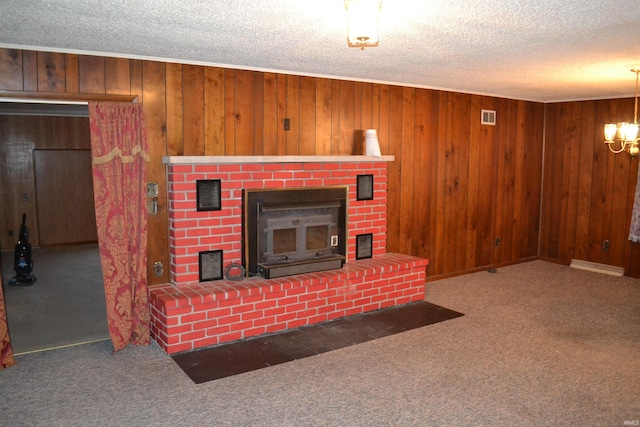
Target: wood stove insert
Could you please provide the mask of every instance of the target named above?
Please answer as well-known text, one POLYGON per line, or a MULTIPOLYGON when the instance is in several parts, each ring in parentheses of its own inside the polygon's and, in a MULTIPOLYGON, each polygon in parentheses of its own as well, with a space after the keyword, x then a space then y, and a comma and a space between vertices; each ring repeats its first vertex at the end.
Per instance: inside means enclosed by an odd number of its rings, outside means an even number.
POLYGON ((273 278, 318 271, 342 268, 346 259, 347 223, 347 186, 282 189, 244 189, 243 194, 244 215, 243 226, 243 263, 249 275, 273 278))

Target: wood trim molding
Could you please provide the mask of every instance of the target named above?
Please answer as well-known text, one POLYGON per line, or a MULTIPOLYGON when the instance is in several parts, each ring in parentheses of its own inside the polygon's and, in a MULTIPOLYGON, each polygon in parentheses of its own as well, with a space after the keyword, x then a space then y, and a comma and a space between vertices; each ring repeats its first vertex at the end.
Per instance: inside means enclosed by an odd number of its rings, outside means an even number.
POLYGON ((39 101, 54 102, 72 102, 83 103, 92 101, 99 102, 127 102, 138 103, 138 95, 101 94, 73 93, 49 92, 12 91, 0 90, 0 99, 21 100, 35 102, 39 101))

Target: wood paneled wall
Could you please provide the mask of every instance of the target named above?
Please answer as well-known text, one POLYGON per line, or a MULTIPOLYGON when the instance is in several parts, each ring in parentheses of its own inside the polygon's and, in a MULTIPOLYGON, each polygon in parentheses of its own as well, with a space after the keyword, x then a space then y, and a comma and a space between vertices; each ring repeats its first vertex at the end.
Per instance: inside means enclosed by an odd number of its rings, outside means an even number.
MULTIPOLYGON (((0 248, 4 250, 13 249, 17 240, 23 213, 27 213, 27 223, 30 234, 30 243, 35 246, 40 246, 36 187, 36 172, 34 168, 34 150, 90 150, 89 120, 85 117, 8 116, 0 115, 0 248)), ((92 181, 81 183, 92 194, 92 181)), ((92 222, 95 229, 95 217, 92 222)))
MULTIPOLYGON (((544 104, 407 87, 221 68, 79 55, 0 49, 0 90, 20 92, 31 91, 89 94, 136 94, 144 105, 152 160, 148 169, 148 179, 160 184, 159 214, 149 218, 149 265, 161 260, 168 267, 165 168, 160 159, 164 155, 341 155, 362 153, 362 129, 377 128, 383 154, 396 156, 389 173, 388 250, 424 257, 430 260, 428 275, 433 278, 536 257, 538 253, 544 118, 544 104), (497 126, 480 125, 481 109, 497 110, 497 126), (290 118, 291 130, 284 131, 283 118, 290 118)), ((150 283, 168 282, 168 276, 156 278, 150 273, 150 283)))
POLYGON ((34 162, 37 203, 37 213, 38 233, 40 246, 47 246, 66 245, 98 242, 95 210, 91 156, 91 150, 34 150, 34 162))
POLYGON ((640 244, 630 242, 628 238, 639 159, 631 159, 626 153, 612 154, 603 142, 603 124, 612 122, 631 121, 633 112, 633 99, 591 101, 559 103, 547 105, 546 137, 543 214, 540 252, 542 257, 565 263, 575 259, 624 267, 628 275, 640 278, 640 244), (609 249, 605 250, 602 243, 609 240, 609 249))

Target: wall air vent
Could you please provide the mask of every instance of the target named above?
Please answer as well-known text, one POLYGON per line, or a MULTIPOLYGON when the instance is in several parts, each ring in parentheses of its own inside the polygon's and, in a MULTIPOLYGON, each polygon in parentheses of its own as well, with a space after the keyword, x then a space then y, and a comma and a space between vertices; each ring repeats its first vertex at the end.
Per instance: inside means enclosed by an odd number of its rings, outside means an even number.
POLYGON ((481 124, 484 125, 495 125, 496 123, 496 111, 494 110, 481 110, 481 124))

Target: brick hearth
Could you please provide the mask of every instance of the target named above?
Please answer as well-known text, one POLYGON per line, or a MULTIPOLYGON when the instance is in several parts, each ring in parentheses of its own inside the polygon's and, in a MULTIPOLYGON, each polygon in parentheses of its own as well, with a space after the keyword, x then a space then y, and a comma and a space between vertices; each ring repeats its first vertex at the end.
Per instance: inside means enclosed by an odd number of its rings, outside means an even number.
POLYGON ((149 287, 152 319, 152 337, 167 353, 172 354, 267 333, 271 333, 424 299, 425 271, 427 260, 405 255, 386 253, 387 162, 393 157, 374 158, 361 156, 339 157, 167 157, 170 250, 171 260, 171 283, 149 287), (242 263, 242 188, 290 188, 332 186, 348 186, 348 225, 347 262, 342 269, 270 279, 255 277, 238 280, 220 280, 199 282, 198 252, 223 249, 223 265, 242 263), (215 211, 196 211, 196 179, 221 179, 222 209, 215 211), (356 181, 358 175, 374 175, 374 200, 356 200, 356 181), (373 258, 355 260, 356 235, 371 233, 373 237, 373 258))

